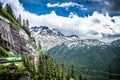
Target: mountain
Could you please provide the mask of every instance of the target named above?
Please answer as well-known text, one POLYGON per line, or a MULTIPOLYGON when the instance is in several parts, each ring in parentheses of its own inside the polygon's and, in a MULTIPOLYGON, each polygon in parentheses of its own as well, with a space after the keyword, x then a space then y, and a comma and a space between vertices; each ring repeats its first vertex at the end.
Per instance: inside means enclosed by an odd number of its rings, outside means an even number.
POLYGON ((87 75, 91 76, 93 78, 90 80, 104 80, 104 78, 109 78, 106 76, 109 76, 114 79, 116 80, 116 79, 120 78, 119 76, 120 72, 120 68, 119 70, 120 64, 120 55, 119 51, 120 53, 120 48, 118 44, 120 43, 120 41, 115 41, 110 44, 111 45, 101 42, 98 40, 84 39, 86 40, 79 40, 78 42, 76 41, 66 42, 63 44, 58 45, 50 49, 48 52, 50 52, 53 57, 60 63, 63 61, 65 61, 68 66, 73 62, 75 66, 76 73, 81 73, 85 76, 84 77, 87 75))
POLYGON ((79 38, 79 36, 75 35, 69 35, 66 37, 72 37, 79 38))
POLYGON ((34 36, 36 40, 41 42, 42 47, 44 51, 48 52, 60 63, 63 61, 65 61, 68 67, 69 66, 70 66, 73 61, 75 65, 75 69, 77 73, 82 73, 85 78, 87 75, 91 76, 91 80, 99 80, 107 78, 109 78, 105 76, 114 76, 114 79, 118 78, 120 76, 118 75, 120 72, 117 70, 119 70, 120 64, 120 59, 118 55, 120 51, 117 50, 119 50, 120 42, 119 40, 114 41, 109 43, 103 42, 97 39, 81 39, 77 36, 76 35, 72 35, 66 36, 61 33, 55 29, 56 30, 47 28, 49 27, 43 26, 39 26, 41 27, 32 27, 31 30, 32 35, 34 36))
POLYGON ((112 72, 116 72, 120 74, 120 68, 119 70, 120 64, 120 39, 116 40, 112 42, 111 43, 110 45, 115 54, 116 55, 112 61, 111 60, 112 65, 116 65, 115 66, 111 66, 111 72, 114 71, 112 72))
POLYGON ((45 52, 46 51, 50 49, 51 48, 52 48, 57 45, 61 44, 66 41, 76 39, 78 39, 78 36, 76 35, 72 35, 66 36, 57 30, 55 29, 50 29, 49 27, 45 26, 39 26, 41 27, 34 26, 36 27, 32 27, 30 30, 31 33, 34 38, 35 36, 35 38, 37 42, 41 42, 42 48, 45 52))
POLYGON ((42 26, 38 27, 36 26, 31 28, 31 33, 32 31, 33 35, 35 35, 39 34, 45 36, 64 36, 64 35, 55 29, 50 29, 46 26, 42 26))

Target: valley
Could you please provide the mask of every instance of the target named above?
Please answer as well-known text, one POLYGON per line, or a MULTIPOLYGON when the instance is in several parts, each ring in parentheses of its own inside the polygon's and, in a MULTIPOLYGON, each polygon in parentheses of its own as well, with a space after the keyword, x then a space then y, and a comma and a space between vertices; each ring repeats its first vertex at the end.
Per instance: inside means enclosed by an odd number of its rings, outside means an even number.
POLYGON ((72 63, 73 62, 75 66, 76 73, 81 73, 85 76, 89 76, 90 79, 91 77, 91 80, 101 80, 102 78, 105 79, 106 77, 106 80, 109 79, 109 76, 113 77, 113 79, 115 79, 119 78, 119 74, 120 72, 118 70, 120 66, 119 55, 120 57, 119 51, 116 51, 120 49, 119 44, 119 39, 112 42, 104 42, 97 39, 80 39, 80 38, 75 36, 69 37, 68 37, 64 35, 58 31, 55 31, 45 26, 41 26, 36 28, 39 28, 37 32, 36 29, 35 31, 36 27, 33 27, 31 30, 31 34, 32 32, 33 36, 35 35, 36 42, 37 41, 41 43, 41 46, 44 51, 45 52, 50 53, 52 57, 56 59, 58 63, 62 63, 60 62, 65 61, 66 65, 67 66, 69 67, 72 63))

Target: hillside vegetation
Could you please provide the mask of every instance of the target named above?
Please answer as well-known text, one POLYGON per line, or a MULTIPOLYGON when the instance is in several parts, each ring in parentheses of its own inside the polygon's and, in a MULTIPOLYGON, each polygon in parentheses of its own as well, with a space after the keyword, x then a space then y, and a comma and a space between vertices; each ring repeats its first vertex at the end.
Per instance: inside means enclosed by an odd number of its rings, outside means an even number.
MULTIPOLYGON (((20 62, 14 62, 0 63, 0 80, 79 80, 81 79, 76 79, 79 77, 75 76, 74 70, 74 66, 72 66, 70 70, 66 68, 64 62, 60 64, 57 64, 56 60, 51 57, 50 55, 46 55, 42 54, 41 50, 39 54, 39 58, 37 64, 37 65, 35 65, 36 63, 34 62, 34 58, 33 58, 27 54, 22 53, 21 55, 22 59, 22 61, 20 62)), ((27 25, 25 24, 21 24, 15 17, 13 13, 12 9, 8 3, 7 5, 8 7, 4 9, 1 7, 1 3, 0 5, 0 16, 2 16, 1 18, 3 22, 8 22, 6 23, 9 24, 13 24, 16 26, 12 26, 14 30, 17 30, 21 28, 22 29, 30 36, 28 37, 31 37, 27 27, 23 25, 27 25), (13 27, 17 27, 17 29, 15 28, 13 27)), ((14 46, 9 43, 10 42, 5 39, 2 40, 2 37, 0 37, 2 42, 8 45, 1 45, 0 43, 0 58, 3 58, 1 59, 11 56, 17 56, 17 53, 16 55, 12 55, 9 53, 10 49, 9 50, 10 46, 10 45, 14 47, 14 46)), ((35 42, 34 38, 28 38, 33 40, 29 40, 35 42)), ((12 49, 16 50, 17 49, 11 48, 12 49)), ((16 36, 19 36, 17 35, 14 36, 17 38, 16 36)), ((10 33, 9 31, 8 35, 10 33)), ((1 26, 4 27, 6 26, 1 26)), ((12 31, 15 32, 17 31, 12 31)), ((5 33, 0 33, 3 34, 5 33)), ((20 39, 23 40, 25 39, 20 39)), ((1 23, 3 24, 5 23, 1 23)), ((7 32, 6 30, 5 32, 7 32)), ((35 44, 34 46, 36 46, 35 44)), ((27 21, 28 23, 28 20, 27 21)), ((32 42, 31 43, 32 45, 32 42)), ((36 52, 37 54, 37 51, 36 52)))

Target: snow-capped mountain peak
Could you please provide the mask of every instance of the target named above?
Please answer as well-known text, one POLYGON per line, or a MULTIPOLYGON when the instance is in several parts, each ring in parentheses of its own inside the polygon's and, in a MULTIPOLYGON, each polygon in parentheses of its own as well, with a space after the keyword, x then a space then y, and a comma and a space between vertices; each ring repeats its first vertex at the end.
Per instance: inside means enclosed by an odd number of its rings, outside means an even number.
MULTIPOLYGON (((104 35, 105 38, 102 40, 101 38, 100 42, 98 39, 83 39, 76 35, 67 35, 67 36, 63 34, 56 29, 52 29, 46 26, 39 26, 41 27, 34 26, 36 27, 32 27, 30 30, 33 37, 35 37, 35 40, 39 42, 41 42, 42 48, 45 52, 46 51, 50 49, 51 48, 55 47, 55 46, 64 44, 68 46, 69 47, 71 47, 71 45, 75 46, 79 45, 83 46, 82 45, 92 46, 97 45, 105 45, 109 43, 106 43, 104 39, 108 38, 107 37, 111 39, 112 37, 112 40, 116 38, 116 36, 116 35, 112 36, 114 35, 101 34, 104 35)), ((117 35, 117 37, 119 37, 119 35, 117 35)))
POLYGON ((36 27, 32 27, 30 30, 33 36, 41 35, 42 36, 62 36, 60 37, 65 36, 57 30, 55 29, 51 29, 46 26, 39 26, 41 27, 34 26, 36 27))
POLYGON ((40 41, 43 48, 43 50, 47 50, 55 46, 63 43, 67 41, 71 41, 80 38, 76 35, 70 35, 66 36, 60 32, 56 29, 52 29, 46 26, 41 26, 39 27, 35 26, 30 29, 30 30, 33 37, 35 37, 36 41, 40 41))

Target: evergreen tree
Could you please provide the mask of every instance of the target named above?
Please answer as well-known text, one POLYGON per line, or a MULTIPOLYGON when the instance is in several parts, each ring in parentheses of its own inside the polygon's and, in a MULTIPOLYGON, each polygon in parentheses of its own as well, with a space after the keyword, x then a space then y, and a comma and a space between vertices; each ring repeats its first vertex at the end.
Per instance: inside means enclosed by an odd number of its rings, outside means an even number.
POLYGON ((5 8, 8 13, 13 17, 14 17, 14 13, 10 4, 6 4, 5 8))
POLYGON ((75 79, 75 75, 74 64, 72 62, 71 69, 71 76, 70 74, 71 78, 75 79))
POLYGON ((17 20, 18 20, 19 24, 21 24, 21 15, 19 13, 19 16, 17 20))
POLYGON ((66 80, 65 77, 65 62, 63 60, 61 65, 62 71, 62 80, 66 80))
POLYGON ((30 69, 31 65, 30 61, 26 54, 25 55, 24 54, 22 58, 23 62, 24 66, 25 66, 26 70, 29 70, 27 71, 32 70, 30 69))
POLYGON ((26 23, 26 28, 27 26, 29 30, 29 20, 27 18, 26 23))
MULTIPOLYGON (((38 44, 38 48, 41 49, 42 49, 41 42, 39 40, 38 44)), ((40 52, 40 54, 41 54, 41 53, 40 52)))
POLYGON ((43 78, 44 73, 43 75, 44 72, 44 67, 43 69, 44 65, 44 60, 42 59, 43 57, 41 54, 39 57, 39 64, 38 69, 39 79, 42 80, 43 78))
POLYGON ((2 9, 2 2, 0 0, 0 12, 2 9))
POLYGON ((83 80, 82 76, 83 75, 79 74, 79 80, 83 80))
POLYGON ((60 77, 61 77, 60 72, 60 65, 56 64, 56 78, 57 80, 61 80, 60 77))
POLYGON ((27 19, 28 20, 23 19, 23 28, 30 37, 31 35, 29 29, 29 20, 27 19))
POLYGON ((25 20, 23 18, 23 29, 26 25, 25 20))
POLYGON ((24 20, 23 24, 25 25, 23 26, 26 31, 29 32, 29 20, 27 19, 28 20, 24 20))
POLYGON ((70 72, 68 68, 68 70, 66 80, 70 80, 70 72))

